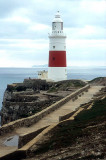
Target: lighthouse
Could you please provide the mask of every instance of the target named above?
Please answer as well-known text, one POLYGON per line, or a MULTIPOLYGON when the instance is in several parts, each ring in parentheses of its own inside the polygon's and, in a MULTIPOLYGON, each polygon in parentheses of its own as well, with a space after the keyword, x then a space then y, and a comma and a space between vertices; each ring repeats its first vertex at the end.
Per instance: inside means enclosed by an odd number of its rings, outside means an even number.
POLYGON ((49 54, 48 71, 48 79, 54 81, 59 81, 66 80, 67 78, 67 72, 66 55, 66 36, 63 31, 63 22, 60 15, 59 11, 58 11, 55 16, 55 17, 52 22, 52 31, 49 35, 49 54))

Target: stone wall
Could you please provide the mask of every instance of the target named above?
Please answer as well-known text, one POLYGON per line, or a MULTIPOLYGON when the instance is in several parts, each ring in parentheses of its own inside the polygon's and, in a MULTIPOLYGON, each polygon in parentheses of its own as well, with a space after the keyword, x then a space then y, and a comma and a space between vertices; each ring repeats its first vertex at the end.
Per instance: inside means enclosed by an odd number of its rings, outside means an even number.
POLYGON ((14 121, 2 126, 1 128, 0 126, 0 135, 5 135, 3 134, 8 133, 12 131, 16 128, 22 127, 25 126, 29 126, 37 122, 45 116, 55 110, 60 107, 71 99, 75 98, 75 97, 85 91, 89 91, 88 90, 90 87, 90 85, 87 85, 81 88, 69 95, 57 102, 48 107, 40 112, 35 114, 35 115, 25 118, 14 121))

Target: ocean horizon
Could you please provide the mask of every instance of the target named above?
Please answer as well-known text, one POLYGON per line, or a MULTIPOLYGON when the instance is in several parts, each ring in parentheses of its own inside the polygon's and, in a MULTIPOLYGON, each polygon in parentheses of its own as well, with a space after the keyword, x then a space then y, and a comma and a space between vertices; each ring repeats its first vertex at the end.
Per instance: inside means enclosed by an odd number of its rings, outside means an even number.
MULTIPOLYGON (((17 83, 24 82, 22 81, 26 78, 37 78, 37 75, 38 71, 45 70, 47 71, 48 70, 47 66, 46 68, 39 67, 35 68, 34 67, 32 68, 0 68, 0 110, 1 110, 3 98, 3 96, 7 86, 7 84, 17 83)), ((106 77, 106 66, 95 67, 91 66, 87 67, 71 66, 73 67, 68 67, 67 70, 67 79, 78 79, 87 80, 91 80, 97 77, 106 77)))

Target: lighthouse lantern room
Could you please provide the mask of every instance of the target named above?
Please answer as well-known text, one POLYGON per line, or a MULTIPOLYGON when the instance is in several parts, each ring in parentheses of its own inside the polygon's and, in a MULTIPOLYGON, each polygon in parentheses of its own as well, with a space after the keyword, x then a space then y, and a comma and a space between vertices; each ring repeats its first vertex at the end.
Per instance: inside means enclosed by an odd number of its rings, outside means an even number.
POLYGON ((58 11, 55 16, 55 17, 52 22, 52 32, 53 33, 49 34, 49 56, 48 73, 48 78, 49 80, 58 81, 65 80, 67 79, 66 56, 66 36, 63 31, 63 22, 60 15, 59 11, 58 11))

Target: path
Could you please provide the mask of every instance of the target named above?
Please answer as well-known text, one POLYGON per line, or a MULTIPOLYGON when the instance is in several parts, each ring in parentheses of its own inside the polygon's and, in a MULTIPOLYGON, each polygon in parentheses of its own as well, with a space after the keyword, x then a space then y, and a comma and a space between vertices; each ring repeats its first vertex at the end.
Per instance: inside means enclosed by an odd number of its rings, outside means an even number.
POLYGON ((95 94, 103 87, 101 86, 91 86, 91 88, 87 91, 89 92, 84 92, 84 94, 80 97, 74 101, 70 100, 70 101, 63 105, 59 108, 51 113, 47 115, 38 122, 35 124, 27 128, 28 127, 23 127, 16 129, 13 133, 3 136, 0 137, 0 156, 2 156, 8 153, 12 152, 12 151, 17 149, 17 147, 10 147, 10 146, 8 147, 3 145, 3 142, 8 138, 14 135, 18 135, 27 133, 33 131, 37 130, 45 126, 51 125, 51 124, 59 122, 59 116, 62 116, 67 114, 71 112, 72 111, 73 111, 77 108, 82 104, 89 102, 93 96, 95 94))

